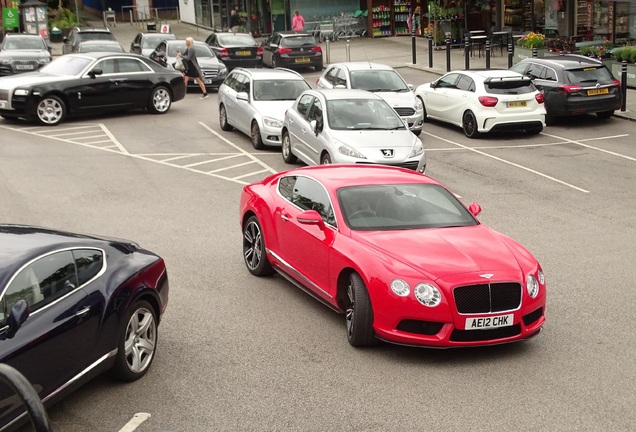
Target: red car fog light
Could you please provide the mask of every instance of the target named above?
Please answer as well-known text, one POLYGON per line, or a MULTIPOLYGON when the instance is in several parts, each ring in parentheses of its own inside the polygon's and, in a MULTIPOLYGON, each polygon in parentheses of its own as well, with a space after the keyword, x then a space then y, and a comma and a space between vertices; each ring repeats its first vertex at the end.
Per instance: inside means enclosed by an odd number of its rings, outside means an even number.
POLYGON ((416 299, 421 303, 426 306, 430 307, 434 307, 438 305, 441 301, 441 295, 437 287, 427 283, 420 283, 415 287, 414 292, 416 299))

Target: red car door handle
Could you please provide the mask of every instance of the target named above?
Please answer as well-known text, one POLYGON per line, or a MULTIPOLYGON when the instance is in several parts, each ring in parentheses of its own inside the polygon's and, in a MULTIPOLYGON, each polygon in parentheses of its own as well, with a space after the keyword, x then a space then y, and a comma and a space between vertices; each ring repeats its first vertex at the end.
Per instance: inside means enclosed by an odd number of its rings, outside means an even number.
POLYGON ((289 215, 285 214, 281 214, 281 218, 285 221, 289 221, 290 219, 289 215))

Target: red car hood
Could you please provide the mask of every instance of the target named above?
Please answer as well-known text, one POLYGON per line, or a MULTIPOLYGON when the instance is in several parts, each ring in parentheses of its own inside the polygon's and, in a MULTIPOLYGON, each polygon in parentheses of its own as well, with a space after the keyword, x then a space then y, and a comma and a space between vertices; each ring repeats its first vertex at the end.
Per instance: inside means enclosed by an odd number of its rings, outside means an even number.
POLYGON ((360 242, 365 243, 386 255, 427 275, 434 280, 459 274, 488 271, 504 272, 510 274, 520 274, 521 269, 515 256, 504 236, 483 225, 470 227, 444 228, 390 231, 352 231, 352 238, 360 242))

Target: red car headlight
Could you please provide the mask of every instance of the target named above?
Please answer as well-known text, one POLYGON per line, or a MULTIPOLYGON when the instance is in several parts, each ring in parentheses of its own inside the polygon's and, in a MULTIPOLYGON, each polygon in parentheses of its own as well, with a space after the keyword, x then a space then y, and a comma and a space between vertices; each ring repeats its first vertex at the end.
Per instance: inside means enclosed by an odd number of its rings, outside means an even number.
POLYGON ((396 279, 391 282, 390 286, 392 291, 397 295, 401 297, 406 297, 410 292, 410 287, 406 281, 400 279, 396 279))
POLYGON ((422 304, 428 307, 434 307, 440 304, 441 300, 441 295, 439 289, 433 285, 428 283, 420 283, 415 287, 414 292, 416 299, 422 304))
POLYGON ((538 295, 539 291, 539 285, 537 280, 534 275, 530 274, 527 276, 526 283, 526 287, 528 294, 531 298, 535 298, 538 295))

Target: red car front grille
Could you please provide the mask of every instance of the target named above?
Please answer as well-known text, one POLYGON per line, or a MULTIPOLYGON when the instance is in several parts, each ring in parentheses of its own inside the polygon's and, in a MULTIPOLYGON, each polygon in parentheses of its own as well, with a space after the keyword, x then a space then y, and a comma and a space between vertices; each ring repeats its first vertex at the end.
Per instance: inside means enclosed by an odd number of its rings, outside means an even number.
POLYGON ((458 287, 453 290, 457 311, 463 314, 469 314, 499 312, 513 310, 517 309, 521 303, 521 285, 518 283, 494 283, 492 284, 482 284, 458 287))

